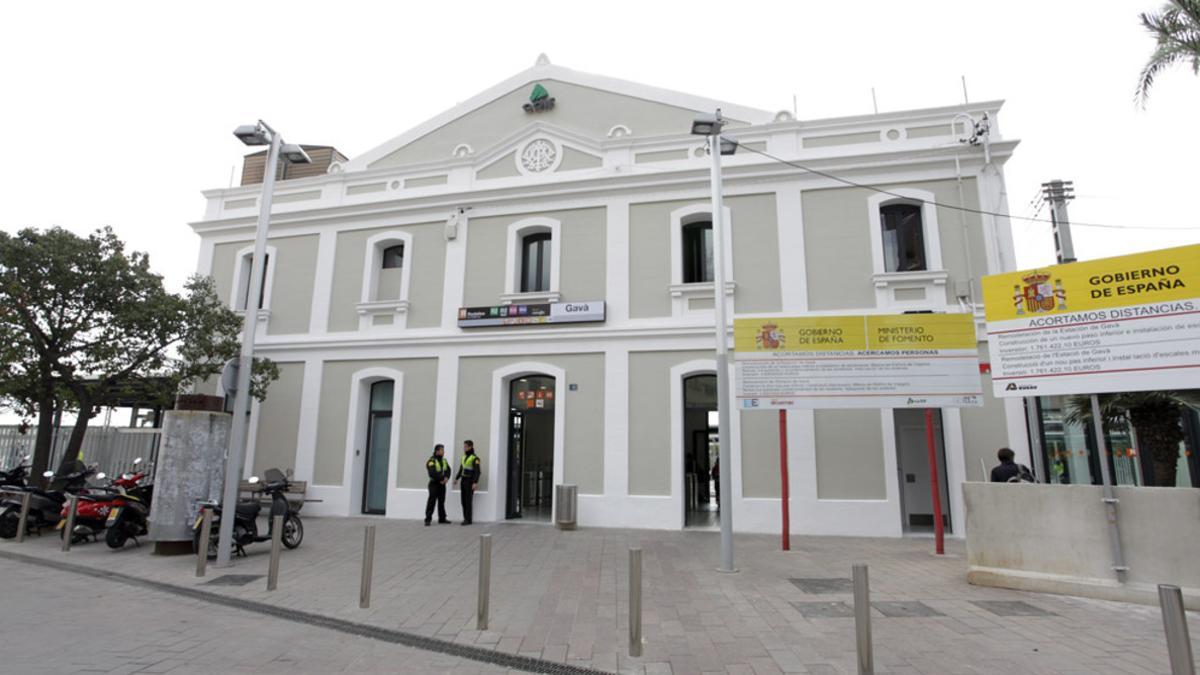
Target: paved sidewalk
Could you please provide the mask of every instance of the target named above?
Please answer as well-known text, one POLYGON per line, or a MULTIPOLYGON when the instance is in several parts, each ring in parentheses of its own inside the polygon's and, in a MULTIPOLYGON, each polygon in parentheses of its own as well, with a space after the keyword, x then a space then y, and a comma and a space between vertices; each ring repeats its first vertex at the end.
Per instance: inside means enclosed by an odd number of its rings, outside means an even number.
MULTIPOLYGON (((852 600, 845 582, 855 561, 870 564, 876 665, 878 673, 1169 673, 1158 608, 969 586, 960 542, 948 542, 949 557, 933 557, 928 539, 794 538, 792 552, 780 552, 775 536, 737 536, 737 574, 717 573, 717 533, 587 529, 565 533, 544 525, 510 524, 423 527, 419 521, 305 518, 306 536, 300 549, 284 552, 279 590, 268 594, 263 576, 240 588, 205 584, 226 574, 266 575, 269 545, 257 545, 229 571, 210 568, 207 579, 194 579, 194 558, 152 556, 149 545, 112 552, 101 543, 78 546, 63 555, 56 537, 35 537, 26 543, 0 542, 0 549, 128 575, 494 650, 603 670, 636 673, 855 673, 853 618, 844 616, 852 600), (644 657, 627 657, 628 547, 642 546, 645 560, 644 657), (474 630, 478 534, 494 536, 490 632, 474 630), (378 524, 373 600, 369 611, 357 608, 363 524, 378 524)), ((1195 648, 1200 655, 1200 615, 1188 615, 1195 648)), ((0 557, 4 569, 24 564, 0 557)), ((304 662, 292 669, 307 672, 304 662)))

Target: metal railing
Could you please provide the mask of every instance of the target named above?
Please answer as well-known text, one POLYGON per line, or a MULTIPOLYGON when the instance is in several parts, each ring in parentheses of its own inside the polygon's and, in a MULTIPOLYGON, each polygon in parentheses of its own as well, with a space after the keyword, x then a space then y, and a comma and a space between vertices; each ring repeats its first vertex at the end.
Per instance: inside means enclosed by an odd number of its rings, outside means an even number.
MULTIPOLYGON (((161 429, 124 428, 118 427, 96 427, 88 429, 81 448, 82 459, 85 463, 98 465, 99 469, 111 475, 115 475, 132 470, 136 458, 141 457, 147 464, 155 461, 160 441, 161 429)), ((31 428, 24 435, 16 425, 0 426, 0 468, 6 469, 16 465, 26 455, 32 455, 36 436, 36 429, 31 428)), ((54 470, 61 463, 69 443, 70 429, 65 427, 57 431, 52 439, 52 449, 49 467, 54 470)))

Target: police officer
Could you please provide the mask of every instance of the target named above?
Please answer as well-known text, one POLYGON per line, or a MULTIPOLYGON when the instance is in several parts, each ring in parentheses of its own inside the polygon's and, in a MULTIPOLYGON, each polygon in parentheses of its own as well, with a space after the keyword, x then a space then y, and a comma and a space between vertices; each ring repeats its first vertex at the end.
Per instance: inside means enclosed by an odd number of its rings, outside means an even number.
POLYGON ((456 486, 461 482, 461 500, 463 512, 463 526, 470 525, 472 521, 473 503, 473 494, 481 476, 482 467, 481 461, 474 451, 473 441, 465 440, 463 446, 463 457, 455 479, 456 486))
POLYGON ((433 453, 426 463, 427 472, 429 477, 428 489, 429 495, 427 501, 424 520, 425 526, 430 526, 435 503, 437 507, 439 524, 446 524, 450 522, 447 517, 445 507, 446 485, 451 475, 451 468, 449 464, 444 458, 444 444, 436 444, 433 453))

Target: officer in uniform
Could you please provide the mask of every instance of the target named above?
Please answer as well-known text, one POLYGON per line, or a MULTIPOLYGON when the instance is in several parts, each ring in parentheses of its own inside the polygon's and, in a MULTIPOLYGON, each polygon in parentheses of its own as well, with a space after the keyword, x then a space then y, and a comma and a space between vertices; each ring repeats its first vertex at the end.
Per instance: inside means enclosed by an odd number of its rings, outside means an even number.
POLYGON ((431 524, 435 503, 437 507, 439 524, 449 524, 445 508, 446 485, 451 475, 451 469, 449 464, 444 458, 444 444, 436 444, 433 453, 426 463, 427 472, 429 477, 428 490, 429 494, 426 505, 424 522, 427 527, 431 524))
POLYGON ((461 479, 461 500, 463 512, 463 526, 472 524, 473 495, 480 478, 482 469, 481 461, 474 451, 473 441, 465 440, 463 447, 464 454, 459 469, 455 478, 455 484, 458 485, 461 479))

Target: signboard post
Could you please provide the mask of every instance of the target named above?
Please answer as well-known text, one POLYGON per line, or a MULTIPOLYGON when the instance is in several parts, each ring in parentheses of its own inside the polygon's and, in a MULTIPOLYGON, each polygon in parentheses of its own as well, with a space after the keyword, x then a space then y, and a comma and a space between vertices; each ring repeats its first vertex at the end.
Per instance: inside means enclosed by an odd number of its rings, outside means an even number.
POLYGON ((783 409, 778 410, 779 420, 780 454, 781 490, 782 528, 782 550, 786 551, 790 550, 790 510, 789 506, 790 498, 788 467, 788 458, 787 411, 783 409))
POLYGON ((995 396, 1006 397, 1053 395, 1090 395, 1115 570, 1120 579, 1126 570, 1120 543, 1116 507, 1097 393, 1194 388, 1200 361, 1200 244, 1182 247, 983 277, 983 284, 995 396))
POLYGON ((743 410, 780 409, 781 465, 784 549, 788 547, 789 524, 786 446, 786 410, 840 408, 924 408, 925 414, 937 554, 944 554, 944 532, 933 421, 933 408, 982 406, 976 331, 972 314, 845 315, 774 318, 743 318, 735 320, 735 356, 738 404, 743 410))

